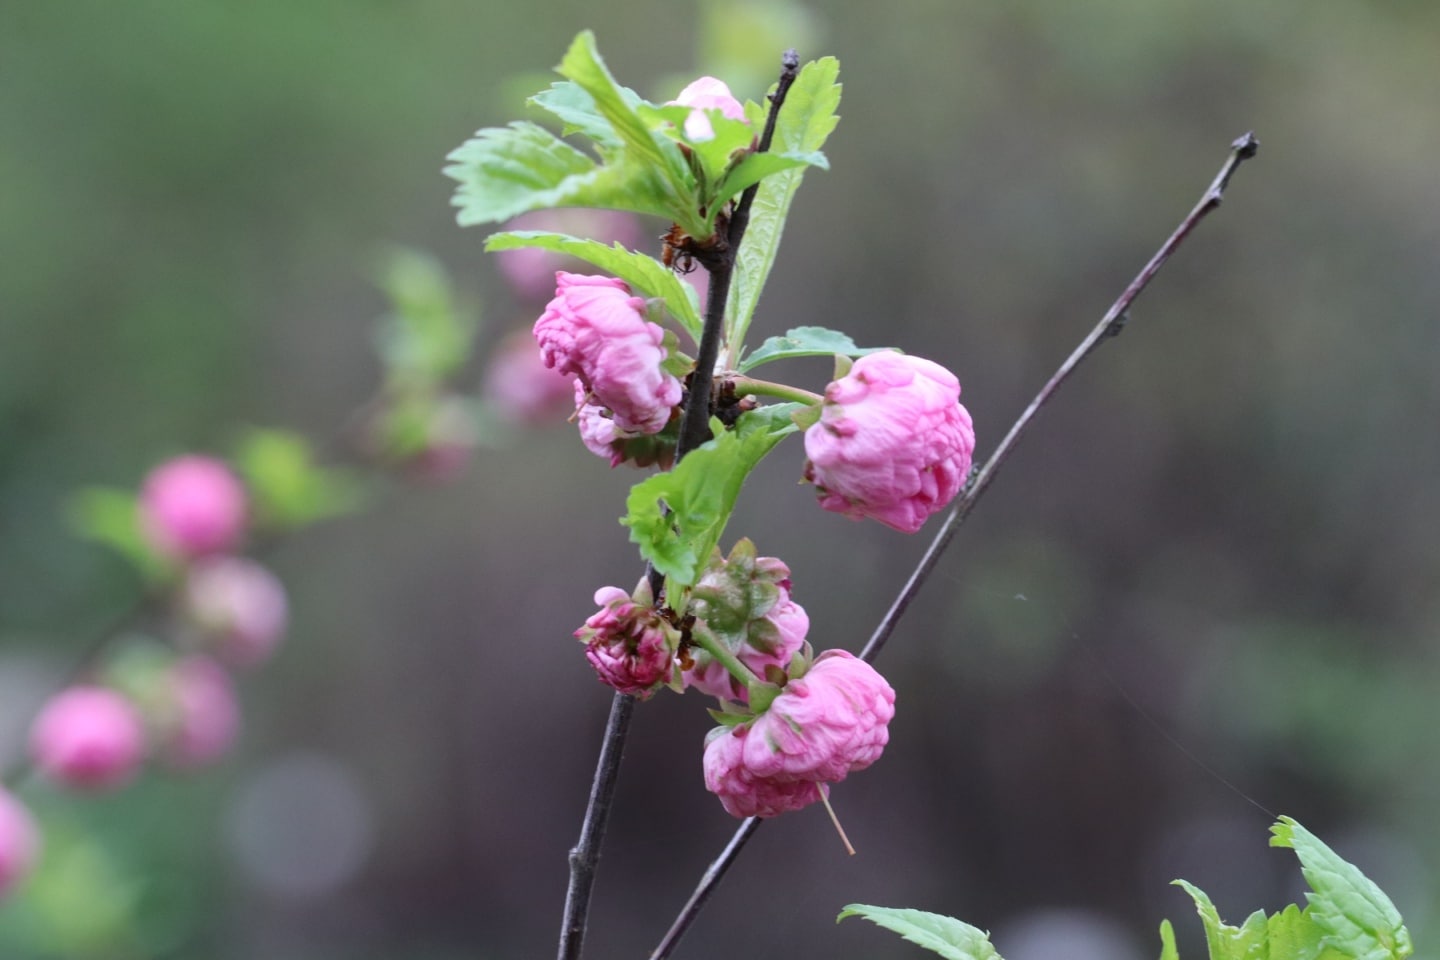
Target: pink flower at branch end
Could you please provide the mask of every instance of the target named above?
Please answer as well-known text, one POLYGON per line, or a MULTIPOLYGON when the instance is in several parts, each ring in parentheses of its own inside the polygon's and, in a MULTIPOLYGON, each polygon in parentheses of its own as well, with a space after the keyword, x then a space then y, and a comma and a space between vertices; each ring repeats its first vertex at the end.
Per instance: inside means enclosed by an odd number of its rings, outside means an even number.
POLYGON ((815 483, 822 508, 856 519, 869 517, 903 532, 914 533, 930 515, 946 507, 962 489, 971 466, 975 437, 971 414, 959 403, 960 384, 952 373, 932 361, 888 351, 866 355, 856 360, 849 373, 828 385, 819 421, 805 431, 806 479, 815 483))
POLYGON ((718 795, 726 811, 737 817, 769 817, 810 804, 821 798, 819 784, 840 782, 851 772, 870 766, 881 754, 888 741, 888 725, 894 714, 895 692, 873 668, 844 650, 825 651, 803 676, 789 682, 767 710, 746 724, 712 731, 705 750, 704 769, 706 788, 718 795))
POLYGON ((734 120, 745 121, 746 117, 743 105, 734 97, 727 84, 717 78, 706 76, 698 79, 686 86, 670 104, 692 107, 684 123, 685 133, 689 140, 697 143, 713 139, 715 135, 713 127, 706 110, 719 110, 724 117, 734 120))
POLYGON ((36 718, 31 728, 30 748, 37 767, 54 781, 77 789, 100 790, 117 786, 129 780, 143 759, 145 744, 142 716, 121 693, 99 686, 83 685, 68 688, 50 699, 36 718))
POLYGON ((227 664, 243 667, 256 665, 270 656, 284 634, 288 620, 288 604, 283 586, 269 570, 246 558, 223 557, 202 563, 191 570, 182 595, 182 605, 188 618, 201 634, 200 646, 213 652, 227 664))
POLYGON ((245 530, 248 499, 241 483, 223 462, 207 456, 189 455, 172 459, 154 469, 146 478, 140 496, 141 530, 155 549, 172 558, 188 560, 231 550, 237 546, 245 530))
POLYGON ((7 790, 0 788, 0 896, 4 895, 27 876, 35 863, 40 848, 40 835, 34 819, 25 806, 7 790))
POLYGON ((609 411, 617 429, 628 434, 654 434, 664 429, 683 393, 681 382, 662 367, 668 356, 664 329, 646 318, 646 300, 631 295, 629 287, 619 279, 557 272, 557 293, 532 329, 546 365, 580 380, 594 404, 609 411))
POLYGON ((162 748, 166 760, 177 768, 191 768, 211 763, 227 752, 237 738, 240 726, 240 712, 233 681, 228 673, 213 660, 202 655, 192 655, 179 660, 170 669, 168 678, 172 709, 162 748))
POLYGON ((648 587, 641 586, 636 598, 619 587, 603 587, 595 593, 594 600, 602 608, 587 620, 582 628, 575 631, 575 636, 586 643, 586 657, 602 682, 620 692, 646 699, 661 686, 672 681, 675 670, 675 653, 679 638, 676 630, 662 618, 659 611, 648 600, 648 587))

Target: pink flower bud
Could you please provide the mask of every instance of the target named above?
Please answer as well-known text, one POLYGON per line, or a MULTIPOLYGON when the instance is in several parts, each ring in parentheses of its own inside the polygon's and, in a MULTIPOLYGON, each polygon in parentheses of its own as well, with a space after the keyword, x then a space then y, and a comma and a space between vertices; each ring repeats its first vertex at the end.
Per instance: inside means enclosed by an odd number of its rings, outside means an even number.
MULTIPOLYGON (((662 685, 670 681, 675 669, 675 650, 678 643, 678 634, 643 595, 639 600, 617 587, 604 587, 597 591, 594 600, 602 609, 587 620, 584 626, 575 632, 576 637, 586 642, 586 656, 602 682, 623 693, 646 699, 662 685)), ((648 589, 642 586, 639 592, 648 596, 648 589)))
POLYGON ((155 549, 174 558, 188 560, 233 549, 244 534, 247 508, 245 491, 238 479, 221 461, 205 456, 189 455, 170 460, 153 470, 145 480, 140 497, 141 529, 155 549))
MULTIPOLYGON (((750 625, 752 641, 742 645, 735 651, 739 660, 762 679, 766 676, 767 668, 774 667, 784 671, 790 664, 792 658, 803 646, 809 625, 808 615, 800 605, 789 599, 788 595, 762 618, 750 625)), ((725 667, 702 651, 694 654, 695 665, 684 673, 687 685, 714 697, 748 702, 748 691, 725 667)))
POLYGON ((171 706, 163 734, 161 748, 166 759, 177 768, 189 768, 207 764, 219 758, 232 746, 239 732, 240 713, 232 679, 226 671, 207 656, 192 655, 175 663, 167 674, 171 706))
MULTIPOLYGON (((484 396, 508 419, 517 423, 529 425, 563 421, 573 410, 574 378, 547 367, 532 338, 526 331, 517 331, 501 342, 492 355, 485 381, 484 396)), ((553 270, 548 277, 553 282, 553 270)))
POLYGON ((678 433, 679 417, 675 415, 665 429, 658 433, 648 434, 620 429, 608 410, 588 401, 589 393, 578 379, 573 381, 573 394, 576 407, 575 415, 583 443, 593 453, 609 460, 612 468, 629 461, 635 468, 656 465, 666 471, 673 465, 678 433))
POLYGON ((26 808, 8 791, 0 787, 0 896, 4 895, 19 882, 27 876, 33 866, 39 851, 40 837, 34 819, 26 808))
POLYGON ((629 287, 618 279, 558 272, 556 295, 532 329, 546 365, 581 380, 595 405, 607 409, 619 430, 631 434, 652 434, 664 429, 682 395, 681 381, 661 368, 667 357, 664 329, 646 319, 646 302, 641 298, 631 296, 629 287))
POLYGON ((288 606, 283 586, 271 572, 253 561, 236 557, 224 557, 199 564, 190 571, 182 596, 183 610, 201 634, 202 645, 228 664, 242 667, 255 665, 269 657, 284 633, 288 619, 288 606))
POLYGON ((707 76, 698 79, 685 87, 671 104, 693 107, 684 124, 684 129, 687 137, 693 142, 703 142, 714 138, 713 126, 707 114, 706 110, 718 110, 728 119, 744 121, 746 117, 743 105, 733 96, 727 84, 718 79, 707 76))
MULTIPOLYGON (((645 240, 636 217, 626 212, 577 208, 564 208, 533 211, 519 216, 506 225, 509 230, 535 230, 565 233, 606 242, 617 242, 630 249, 638 248, 645 240)), ((553 292, 556 271, 582 262, 575 258, 537 247, 527 247, 497 252, 496 257, 500 272, 518 294, 528 301, 543 301, 553 292)))
POLYGON ((767 710, 748 723, 713 733, 705 749, 704 769, 707 788, 719 796, 726 810, 736 817, 771 816, 819 800, 819 790, 807 791, 795 784, 835 783, 876 761, 888 741, 888 724, 894 714, 894 690, 872 667, 842 649, 824 652, 803 676, 789 682, 767 710))
POLYGON ((970 413, 958 402, 961 387, 955 375, 929 360, 888 351, 866 355, 856 360, 849 374, 828 385, 820 419, 806 431, 806 479, 815 483, 822 508, 856 519, 871 517, 901 532, 915 533, 929 516, 947 506, 963 487, 970 469, 975 439, 970 413))
POLYGON ((79 789, 98 790, 120 785, 132 776, 142 759, 145 747, 142 718, 136 709, 119 693, 100 686, 74 686, 54 696, 39 713, 31 729, 30 743, 32 755, 39 769, 57 782, 79 789))

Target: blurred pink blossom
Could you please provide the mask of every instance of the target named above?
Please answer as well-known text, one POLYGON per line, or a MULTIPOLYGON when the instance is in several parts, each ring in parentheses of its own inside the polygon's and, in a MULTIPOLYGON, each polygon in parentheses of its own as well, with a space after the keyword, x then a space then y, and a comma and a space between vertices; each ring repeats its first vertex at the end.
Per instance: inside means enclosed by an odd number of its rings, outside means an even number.
POLYGON ((35 862, 40 846, 40 835, 34 820, 26 807, 6 789, 0 787, 0 896, 4 895, 28 875, 35 862))
POLYGON ((521 329, 506 337, 496 348, 491 357, 484 389, 486 398, 508 419, 517 423, 529 425, 563 421, 575 407, 572 402, 575 379, 547 366, 530 333, 521 329))
POLYGON ((128 700, 116 691, 101 686, 84 685, 71 687, 50 698, 32 724, 30 739, 31 752, 38 768, 56 782, 79 789, 99 790, 120 785, 131 778, 143 758, 145 746, 142 717, 128 700))
POLYGON ((806 478, 815 484, 823 508, 856 519, 871 517, 901 532, 915 533, 929 516, 947 506, 962 489, 971 466, 975 437, 971 416, 959 402, 960 384, 952 373, 929 360, 887 351, 859 357, 848 374, 828 385, 820 419, 805 432, 806 478))
POLYGON ((748 723, 712 732, 705 751, 704 770, 707 789, 717 794, 726 810, 735 817, 768 816, 799 808, 820 798, 818 784, 840 782, 851 772, 866 768, 878 759, 888 741, 888 725, 894 714, 895 691, 871 666, 843 650, 829 650, 819 656, 803 676, 788 682, 766 711, 748 723))
POLYGON ((546 365, 581 380, 594 404, 609 410, 618 430, 634 434, 655 434, 665 427, 682 395, 681 381, 661 368, 668 356, 663 328, 646 318, 646 300, 631 295, 628 285, 616 278, 557 273, 557 293, 532 329, 546 365))
POLYGON ((162 463, 147 476, 140 495, 140 515, 142 531, 155 549, 170 557, 187 560, 230 550, 237 546, 245 530, 247 507, 246 493, 240 482, 223 462, 207 456, 187 455, 162 463))
POLYGON ((229 664, 242 667, 254 665, 270 657, 285 631, 288 620, 288 604, 283 586, 269 570, 251 560, 238 557, 221 557, 199 564, 190 571, 182 596, 183 611, 201 634, 201 645, 229 664))
POLYGON ((219 758, 232 746, 240 729, 240 711, 231 676, 211 658, 193 654, 178 661, 170 669, 168 679, 172 709, 162 745, 165 758, 176 767, 187 768, 205 765, 219 758))

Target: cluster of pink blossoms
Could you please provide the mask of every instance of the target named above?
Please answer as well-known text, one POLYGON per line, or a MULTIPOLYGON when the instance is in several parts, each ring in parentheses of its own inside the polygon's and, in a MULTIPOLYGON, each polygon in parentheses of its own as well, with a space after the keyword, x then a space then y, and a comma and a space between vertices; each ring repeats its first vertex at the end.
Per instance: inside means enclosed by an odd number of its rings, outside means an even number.
MULTIPOLYGON (((237 553, 248 526, 248 499, 242 484, 222 462, 204 456, 183 456, 158 466, 145 480, 139 499, 140 531, 157 555, 181 569, 176 593, 181 653, 160 655, 141 672, 73 684, 47 700, 31 725, 28 748, 38 771, 54 783, 88 793, 117 788, 130 781, 147 758, 153 757, 174 770, 212 763, 230 749, 240 730, 240 712, 230 668, 252 667, 272 654, 287 626, 285 590, 271 572, 237 553)), ((0 789, 0 893, 29 870, 40 846, 33 820, 14 797, 0 789)))

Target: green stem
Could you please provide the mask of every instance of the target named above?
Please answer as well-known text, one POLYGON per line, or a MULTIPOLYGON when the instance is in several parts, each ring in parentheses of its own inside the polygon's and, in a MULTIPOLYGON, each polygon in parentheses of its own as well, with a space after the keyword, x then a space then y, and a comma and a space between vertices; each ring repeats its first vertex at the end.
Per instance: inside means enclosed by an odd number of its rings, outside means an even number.
POLYGON ((780 399, 798 402, 808 405, 817 405, 823 402, 823 396, 797 387, 743 376, 735 376, 727 378, 734 386, 734 391, 737 396, 754 395, 774 397, 780 399))
POLYGON ((722 664, 733 677, 745 685, 751 708, 755 710, 766 709, 780 691, 778 687, 760 678, 748 667, 721 641, 716 638, 707 630, 696 630, 691 633, 691 640, 718 662, 722 664))

